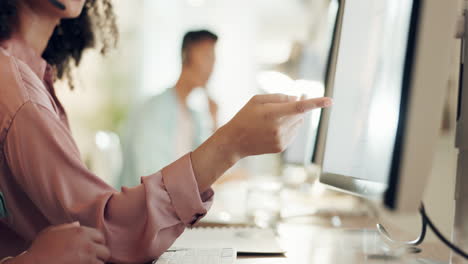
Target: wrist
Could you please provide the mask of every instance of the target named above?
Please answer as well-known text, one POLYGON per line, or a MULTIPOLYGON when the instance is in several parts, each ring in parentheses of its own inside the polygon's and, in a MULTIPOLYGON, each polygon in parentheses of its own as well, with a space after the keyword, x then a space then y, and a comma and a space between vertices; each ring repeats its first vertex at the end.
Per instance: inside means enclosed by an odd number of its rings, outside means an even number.
POLYGON ((241 159, 244 157, 241 150, 240 145, 237 139, 238 135, 235 133, 234 129, 227 124, 218 129, 213 136, 213 141, 216 149, 217 155, 223 159, 224 161, 228 163, 230 167, 237 163, 241 159))
POLYGON ((224 126, 219 129, 204 143, 191 154, 193 168, 200 192, 204 192, 223 174, 242 158, 239 152, 234 140, 233 141, 234 136, 229 128, 224 126))

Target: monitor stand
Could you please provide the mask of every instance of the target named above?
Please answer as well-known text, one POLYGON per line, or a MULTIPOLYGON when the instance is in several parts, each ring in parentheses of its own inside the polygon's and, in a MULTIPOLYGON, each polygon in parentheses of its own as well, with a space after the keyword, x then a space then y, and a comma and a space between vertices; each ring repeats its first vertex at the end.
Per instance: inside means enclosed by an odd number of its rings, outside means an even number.
MULTIPOLYGON (((459 151, 457 169, 455 195, 455 212, 454 225, 452 237, 452 242, 466 252, 468 252, 468 67, 464 67, 464 62, 468 60, 468 6, 466 4, 462 20, 460 19, 459 31, 456 36, 462 40, 461 47, 462 50, 461 55, 460 80, 457 123, 456 140, 455 145, 459 151)), ((463 258, 452 252, 451 259, 451 264, 468 263, 463 258)))

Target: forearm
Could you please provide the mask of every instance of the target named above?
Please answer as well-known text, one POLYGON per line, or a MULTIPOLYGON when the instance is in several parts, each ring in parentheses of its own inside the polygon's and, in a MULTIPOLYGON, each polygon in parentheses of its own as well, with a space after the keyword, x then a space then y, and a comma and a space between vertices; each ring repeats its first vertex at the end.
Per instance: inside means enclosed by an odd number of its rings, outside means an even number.
POLYGON ((208 190, 213 183, 230 168, 242 158, 237 149, 236 140, 236 136, 229 127, 223 126, 211 137, 192 153, 192 164, 193 168, 200 192, 208 190))

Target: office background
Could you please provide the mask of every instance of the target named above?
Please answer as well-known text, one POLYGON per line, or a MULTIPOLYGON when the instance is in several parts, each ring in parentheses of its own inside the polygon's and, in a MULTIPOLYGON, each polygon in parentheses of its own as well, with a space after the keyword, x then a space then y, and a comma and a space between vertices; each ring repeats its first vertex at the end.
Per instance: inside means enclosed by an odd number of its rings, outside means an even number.
MULTIPOLYGON (((94 52, 87 52, 79 71, 75 72, 75 90, 71 91, 63 84, 58 86, 59 94, 69 114, 73 133, 79 145, 83 158, 89 167, 111 184, 121 168, 120 136, 128 114, 135 105, 173 85, 180 70, 180 48, 182 36, 187 30, 205 28, 212 30, 221 37, 217 47, 217 62, 214 74, 209 86, 210 93, 219 105, 219 123, 224 124, 255 94, 261 91, 258 76, 266 71, 281 72, 293 79, 304 79, 321 82, 324 70, 329 40, 329 11, 333 6, 329 0, 240 0, 236 1, 224 0, 136 0, 132 1, 116 0, 115 4, 120 30, 120 41, 118 47, 105 58, 94 52)), ((454 147, 454 133, 458 58, 454 55, 458 46, 454 45, 453 74, 447 85, 447 104, 445 117, 441 129, 438 151, 433 166, 433 171, 426 194, 426 202, 434 220, 445 234, 450 234, 453 218, 453 200, 456 159, 456 151, 454 147)), ((278 174, 279 158, 276 154, 264 157, 252 158, 244 164, 250 175, 278 174)), ((392 221, 399 222, 402 229, 412 230, 419 225, 419 217, 415 216, 391 217, 392 221)))

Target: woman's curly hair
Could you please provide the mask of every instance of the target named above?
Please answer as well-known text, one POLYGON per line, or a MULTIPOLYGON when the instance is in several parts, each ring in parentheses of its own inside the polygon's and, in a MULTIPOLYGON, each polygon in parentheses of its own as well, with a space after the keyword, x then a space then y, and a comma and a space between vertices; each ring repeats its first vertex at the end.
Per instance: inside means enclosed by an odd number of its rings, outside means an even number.
MULTIPOLYGON (((87 0, 81 14, 78 18, 72 19, 63 19, 58 27, 56 27, 45 51, 42 56, 48 63, 56 68, 58 78, 67 77, 72 87, 71 78, 71 70, 73 66, 78 66, 81 60, 84 50, 88 48, 99 48, 101 54, 106 54, 106 52, 117 44, 118 36, 118 32, 115 15, 113 11, 113 6, 110 0, 87 0)), ((19 0, 0 0, 0 41, 8 39, 14 31, 17 17, 17 8, 19 0)))

